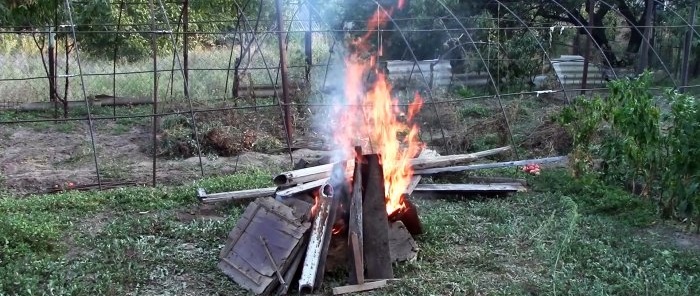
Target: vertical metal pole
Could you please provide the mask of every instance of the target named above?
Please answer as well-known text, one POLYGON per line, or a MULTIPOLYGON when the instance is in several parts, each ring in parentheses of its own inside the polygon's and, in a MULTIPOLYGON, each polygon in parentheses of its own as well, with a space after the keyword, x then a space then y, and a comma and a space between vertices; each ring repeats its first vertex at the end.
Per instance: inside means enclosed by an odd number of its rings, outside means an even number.
POLYGON ((282 94, 284 105, 283 107, 284 111, 285 129, 286 127, 287 140, 291 142, 293 133, 293 120, 291 112, 288 85, 287 56, 285 43, 286 35, 284 31, 283 16, 283 10, 281 0, 276 0, 276 5, 278 29, 278 37, 280 60, 280 69, 282 81, 282 94))
POLYGON ((654 5, 654 0, 646 0, 646 7, 644 25, 644 35, 640 51, 639 64, 638 72, 640 73, 646 70, 648 66, 649 54, 649 48, 651 40, 653 11, 654 5))
POLYGON ((56 35, 53 27, 49 25, 48 42, 48 69, 49 91, 49 99, 54 105, 54 115, 56 119, 58 116, 58 101, 56 96, 57 92, 56 79, 56 35))
POLYGON ((683 93, 685 92, 688 84, 689 66, 689 57, 692 46, 693 32, 693 28, 695 27, 695 23, 697 4, 698 0, 694 0, 692 4, 690 14, 690 26, 686 34, 684 43, 683 56, 681 75, 682 75, 680 92, 683 93))
POLYGON ((313 0, 307 0, 307 9, 308 25, 308 29, 305 33, 305 44, 306 66, 306 71, 305 75, 306 83, 310 85, 310 77, 309 77, 312 64, 313 51, 312 50, 312 24, 313 26, 312 10, 313 0))
POLYGON ((185 97, 189 97, 188 83, 188 79, 189 75, 188 68, 189 63, 188 62, 189 58, 188 57, 188 51, 189 43, 188 32, 189 12, 188 14, 189 6, 189 0, 184 0, 183 7, 182 17, 183 23, 183 65, 184 93, 185 97))
POLYGON ((117 57, 119 45, 119 32, 121 28, 121 23, 122 15, 125 3, 124 0, 120 1, 119 11, 116 30, 115 37, 115 41, 113 59, 112 87, 113 106, 113 117, 116 122, 116 67, 117 57))
POLYGON ((594 0, 587 0, 588 14, 588 32, 589 38, 586 39, 586 43, 584 51, 584 61, 582 77, 581 88, 581 95, 585 95, 587 86, 587 82, 589 66, 591 56, 590 52, 591 42, 591 38, 594 38, 592 33, 594 25, 595 4, 594 0))
POLYGON ((156 175, 157 153, 157 142, 158 122, 157 113, 158 83, 157 60, 156 26, 154 0, 149 0, 149 6, 151 22, 151 43, 153 67, 153 93, 152 91, 153 107, 152 132, 153 149, 152 162, 152 186, 156 187, 156 175))

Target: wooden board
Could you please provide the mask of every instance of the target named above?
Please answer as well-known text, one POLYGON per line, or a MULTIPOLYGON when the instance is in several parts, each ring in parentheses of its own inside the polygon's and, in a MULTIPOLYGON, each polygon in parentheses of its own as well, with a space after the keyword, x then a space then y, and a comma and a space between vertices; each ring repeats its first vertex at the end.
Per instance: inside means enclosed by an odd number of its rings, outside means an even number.
POLYGON ((367 278, 382 279, 393 278, 393 272, 390 255, 389 239, 388 234, 389 228, 384 193, 383 174, 378 155, 372 154, 370 155, 365 155, 366 164, 363 168, 363 172, 365 177, 365 187, 363 206, 363 242, 364 258, 367 278))
POLYGON ((427 175, 443 173, 449 173, 478 170, 510 167, 519 166, 523 166, 529 164, 546 164, 567 163, 569 159, 565 156, 559 156, 557 157, 552 157, 536 159, 502 162, 478 164, 463 166, 456 166, 422 169, 415 170, 413 174, 420 175, 427 175))
POLYGON ((416 187, 414 191, 417 192, 523 192, 528 189, 520 183, 501 183, 499 184, 421 184, 416 187))
POLYGON ((292 209, 269 197, 259 199, 251 203, 229 234, 228 239, 219 256, 220 260, 218 267, 230 278, 244 288, 254 293, 259 294, 270 292, 279 284, 275 268, 261 242, 261 237, 266 240, 273 259, 282 273, 286 271, 301 249, 301 241, 310 226, 309 222, 301 222, 292 209))
POLYGON ((387 280, 378 280, 380 281, 369 282, 362 284, 345 286, 337 287, 332 289, 333 295, 340 295, 344 294, 355 293, 372 290, 381 288, 387 286, 387 280))

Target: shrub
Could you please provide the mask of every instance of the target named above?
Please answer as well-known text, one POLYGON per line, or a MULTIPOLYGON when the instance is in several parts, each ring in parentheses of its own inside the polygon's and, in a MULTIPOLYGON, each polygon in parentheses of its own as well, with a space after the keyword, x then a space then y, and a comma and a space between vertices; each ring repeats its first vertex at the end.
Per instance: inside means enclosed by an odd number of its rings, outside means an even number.
POLYGON ((654 195, 658 197, 659 206, 665 218, 670 217, 679 212, 687 217, 696 216, 700 228, 700 195, 698 189, 700 182, 700 118, 697 102, 694 98, 671 91, 666 92, 665 98, 671 106, 670 113, 662 118, 661 110, 649 89, 651 78, 650 73, 645 73, 638 78, 614 81, 609 84, 610 94, 606 101, 599 97, 590 99, 580 98, 571 106, 564 109, 558 120, 569 129, 574 138, 574 149, 571 157, 573 164, 574 176, 581 177, 599 172, 597 176, 611 184, 628 185, 632 191, 647 197, 654 195), (593 170, 593 159, 602 159, 602 165, 599 171, 593 170))

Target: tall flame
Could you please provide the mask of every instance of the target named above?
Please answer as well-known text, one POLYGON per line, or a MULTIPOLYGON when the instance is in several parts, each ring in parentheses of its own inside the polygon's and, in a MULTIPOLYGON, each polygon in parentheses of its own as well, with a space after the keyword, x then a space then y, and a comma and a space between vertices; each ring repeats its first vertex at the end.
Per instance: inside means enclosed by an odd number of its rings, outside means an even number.
MULTIPOLYGON (((376 69, 375 56, 362 56, 370 51, 371 44, 367 41, 374 36, 372 32, 385 25, 390 19, 393 8, 387 10, 378 9, 368 21, 367 27, 368 32, 351 43, 353 51, 345 60, 346 67, 345 88, 344 96, 346 101, 344 106, 336 106, 335 113, 339 122, 334 126, 334 139, 343 150, 346 156, 354 155, 354 146, 360 145, 378 155, 383 169, 386 205, 387 214, 391 214, 405 207, 403 199, 403 195, 410 182, 413 172, 410 161, 420 150, 422 145, 418 138, 418 127, 410 123, 422 106, 423 101, 417 93, 405 116, 398 106, 398 100, 392 97, 392 90, 386 76, 376 69), (375 75, 373 82, 369 82, 370 73, 375 75)), ((398 2, 399 8, 404 5, 404 0, 398 2)))

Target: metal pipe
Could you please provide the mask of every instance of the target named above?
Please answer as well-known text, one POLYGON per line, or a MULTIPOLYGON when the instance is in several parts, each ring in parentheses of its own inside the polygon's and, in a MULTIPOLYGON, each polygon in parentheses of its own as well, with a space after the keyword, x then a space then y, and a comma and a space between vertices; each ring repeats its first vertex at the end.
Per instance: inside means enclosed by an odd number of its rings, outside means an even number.
POLYGON ((306 291, 311 292, 316 288, 317 280, 320 273, 324 272, 324 265, 325 258, 321 258, 324 253, 324 249, 327 249, 331 239, 324 239, 328 236, 326 234, 332 232, 333 223, 332 218, 334 211, 332 207, 332 202, 334 194, 332 186, 329 183, 319 188, 317 196, 317 202, 315 206, 316 212, 306 253, 303 265, 302 274, 299 283, 299 291, 302 292, 306 291))

